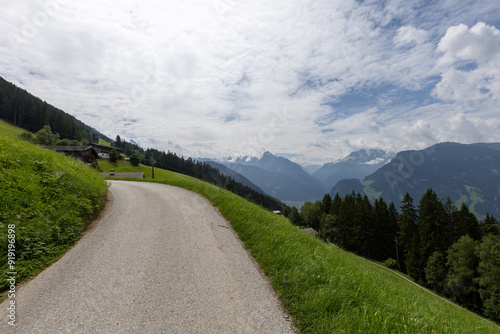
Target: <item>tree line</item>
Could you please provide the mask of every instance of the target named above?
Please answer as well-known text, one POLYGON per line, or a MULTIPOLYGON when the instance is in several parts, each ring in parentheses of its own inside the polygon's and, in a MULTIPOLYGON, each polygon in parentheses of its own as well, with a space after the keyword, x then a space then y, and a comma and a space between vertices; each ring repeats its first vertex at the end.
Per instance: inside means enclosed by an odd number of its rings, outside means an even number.
POLYGON ((488 213, 481 223, 464 203, 458 209, 450 199, 440 199, 432 189, 428 189, 415 207, 413 198, 407 193, 404 197, 399 212, 393 203, 388 204, 382 199, 376 199, 373 203, 365 196, 353 193, 344 197, 325 195, 322 201, 306 202, 299 212, 296 208, 292 208, 288 217, 294 225, 316 228, 320 238, 361 256, 378 261, 384 261, 388 266, 406 273, 419 283, 429 288, 467 308, 484 315, 496 321, 500 321, 500 241, 498 220, 488 213))
POLYGON ((79 142, 83 140, 87 142, 98 142, 99 138, 110 140, 94 129, 78 120, 74 117, 38 98, 0 77, 0 118, 12 124, 34 133, 40 130, 47 125, 55 132, 59 134, 61 138, 79 142))

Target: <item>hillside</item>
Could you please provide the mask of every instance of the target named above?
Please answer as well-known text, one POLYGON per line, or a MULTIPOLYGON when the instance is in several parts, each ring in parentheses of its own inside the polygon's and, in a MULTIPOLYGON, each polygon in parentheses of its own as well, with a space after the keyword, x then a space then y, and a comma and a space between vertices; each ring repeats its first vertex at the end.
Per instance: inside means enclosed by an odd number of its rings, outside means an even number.
POLYGON ((344 195, 352 191, 362 189, 371 199, 379 196, 388 202, 393 201, 399 208, 403 196, 407 191, 415 199, 420 199, 427 189, 432 188, 440 198, 450 197, 453 202, 459 206, 463 203, 467 204, 471 210, 482 216, 489 213, 495 216, 500 216, 500 143, 480 144, 473 144, 467 145, 455 143, 441 143, 423 150, 401 152, 387 164, 361 181, 345 180, 340 181, 331 191, 331 195, 339 194, 344 195))
POLYGON ((219 170, 222 174, 227 175, 234 179, 235 181, 240 183, 253 189, 258 192, 263 193, 261 194, 266 194, 263 190, 254 184, 249 180, 241 174, 221 164, 211 161, 206 162, 211 166, 219 170))
POLYGON ((315 177, 321 181, 328 191, 342 179, 362 179, 371 174, 386 164, 395 155, 379 150, 362 150, 353 152, 346 157, 335 162, 326 163, 319 169, 312 174, 315 177))
POLYGON ((85 124, 71 115, 55 107, 0 77, 0 118, 12 124, 31 132, 36 132, 44 127, 44 125, 49 125, 54 133, 59 133, 60 137, 72 140, 79 140, 86 139, 90 141, 97 142, 100 138, 111 142, 111 140, 95 129, 85 124))
MULTIPOLYGON (((500 333, 498 327, 419 288, 386 269, 309 236, 290 224, 286 218, 271 213, 225 190, 188 176, 158 169, 156 181, 186 188, 201 194, 211 201, 231 224, 270 280, 287 311, 291 314, 296 325, 302 333, 363 332, 377 333, 400 332, 429 333, 433 331, 455 333, 500 333)), ((40 269, 54 261, 58 255, 52 255, 51 250, 62 252, 85 225, 84 217, 88 218, 88 210, 96 209, 106 189, 104 182, 96 173, 79 162, 10 137, 0 136, 0 165, 2 169, 2 198, 7 200, 1 211, 2 225, 2 243, 6 240, 5 222, 17 221, 17 237, 26 262, 15 263, 20 276, 24 274, 29 266, 38 265, 40 269), (46 196, 51 199, 47 206, 46 196)), ((120 162, 115 165, 126 167, 127 162, 120 162)), ((132 168, 149 169, 146 165, 132 168)), ((4 243, 0 249, 6 249, 4 243)))
POLYGON ((466 310, 449 303, 385 268, 310 236, 291 224, 285 217, 275 215, 229 192, 188 176, 168 172, 168 178, 156 181, 192 190, 204 196, 213 203, 230 223, 269 279, 287 312, 292 316, 294 323, 302 333, 500 333, 500 329, 495 325, 466 310))
POLYGON ((252 158, 244 157, 233 160, 218 162, 242 175, 266 193, 282 201, 303 201, 320 199, 324 195, 325 190, 319 181, 308 173, 300 166, 285 158, 273 155, 269 152, 265 152, 261 158, 252 158))
MULTIPOLYGON (((21 140, 16 137, 22 130, 0 121, 0 197, 2 201, 0 208, 0 257, 7 259, 8 226, 15 225, 16 250, 15 257, 16 283, 28 279, 53 262, 70 246, 79 238, 80 234, 100 210, 104 202, 107 191, 106 183, 95 170, 78 161, 21 140)), ((4 278, 9 270, 7 260, 0 263, 0 273, 4 278)), ((0 291, 7 287, 8 282, 2 278, 0 282, 0 291)))

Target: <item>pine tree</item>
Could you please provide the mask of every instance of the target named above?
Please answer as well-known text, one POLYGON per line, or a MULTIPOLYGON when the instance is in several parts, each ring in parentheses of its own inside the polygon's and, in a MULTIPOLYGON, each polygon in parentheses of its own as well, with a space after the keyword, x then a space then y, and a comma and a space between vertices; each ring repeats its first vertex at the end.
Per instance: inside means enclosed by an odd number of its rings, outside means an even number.
POLYGON ((339 215, 342 205, 342 199, 338 193, 337 192, 334 198, 330 207, 329 213, 334 216, 339 215))
POLYGON ((293 225, 299 226, 303 226, 303 224, 304 224, 300 215, 296 207, 292 207, 291 210, 291 211, 288 217, 290 221, 293 225))
POLYGON ((373 256, 371 252, 372 250, 374 236, 376 227, 373 220, 373 209, 371 204, 366 195, 363 197, 358 193, 355 198, 354 216, 352 218, 352 226, 350 244, 349 249, 350 249, 360 255, 370 258, 373 256))
POLYGON ((438 251, 444 253, 449 247, 449 235, 451 231, 447 228, 448 224, 448 217, 446 212, 442 203, 438 198, 436 194, 432 189, 428 189, 426 193, 423 195, 418 207, 418 220, 420 240, 419 249, 420 254, 418 266, 423 269, 419 269, 419 279, 424 280, 425 276, 423 270, 429 258, 433 252, 438 251))
POLYGON ((322 202, 322 209, 323 213, 328 214, 330 210, 330 208, 332 204, 332 199, 331 197, 328 193, 324 195, 322 202))
POLYGON ((398 217, 399 232, 398 235, 398 243, 402 250, 402 259, 401 263, 403 264, 402 268, 413 278, 422 277, 418 266, 419 262, 419 256, 418 247, 420 242, 418 224, 418 214, 414 206, 412 198, 409 193, 406 193, 402 201, 401 212, 398 217))
POLYGON ((499 223, 497 219, 493 216, 487 213, 485 218, 482 224, 480 224, 480 231, 481 235, 489 235, 487 234, 499 235, 499 223))
POLYGON ((453 224, 453 233, 457 239, 457 240, 461 237, 468 234, 470 236, 475 240, 479 240, 481 236, 479 225, 479 223, 476 217, 469 209, 467 205, 464 202, 461 206, 460 210, 456 211, 454 215, 453 224))

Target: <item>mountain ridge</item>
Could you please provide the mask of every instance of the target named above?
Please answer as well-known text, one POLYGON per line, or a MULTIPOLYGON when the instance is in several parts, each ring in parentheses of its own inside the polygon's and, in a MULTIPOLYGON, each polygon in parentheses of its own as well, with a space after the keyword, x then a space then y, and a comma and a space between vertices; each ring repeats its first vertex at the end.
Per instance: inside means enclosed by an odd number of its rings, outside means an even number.
POLYGON ((411 150, 399 152, 391 161, 372 174, 357 182, 341 180, 330 190, 330 195, 340 194, 345 195, 350 188, 358 190, 362 188, 364 193, 371 199, 381 197, 387 201, 392 201, 399 208, 403 196, 408 192, 415 200, 419 200, 428 188, 432 188, 441 199, 449 197, 456 205, 467 204, 471 210, 483 217, 486 213, 500 216, 500 207, 498 203, 500 199, 500 143, 487 143, 465 144, 446 142, 433 145, 423 150, 411 150))
POLYGON ((379 149, 365 149, 357 151, 351 152, 348 156, 333 162, 326 163, 312 175, 322 182, 327 190, 328 191, 338 182, 343 179, 361 179, 371 174, 388 162, 395 154, 386 152, 379 149))

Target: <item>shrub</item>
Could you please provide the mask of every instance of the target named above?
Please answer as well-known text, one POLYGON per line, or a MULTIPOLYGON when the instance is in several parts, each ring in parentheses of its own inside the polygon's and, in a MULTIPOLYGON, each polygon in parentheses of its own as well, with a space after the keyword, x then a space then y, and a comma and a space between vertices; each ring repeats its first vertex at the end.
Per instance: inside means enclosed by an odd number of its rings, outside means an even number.
POLYGON ((400 267, 396 260, 390 258, 383 262, 384 266, 385 266, 391 269, 395 270, 399 270, 400 268, 400 267))

